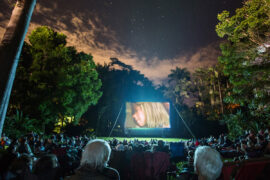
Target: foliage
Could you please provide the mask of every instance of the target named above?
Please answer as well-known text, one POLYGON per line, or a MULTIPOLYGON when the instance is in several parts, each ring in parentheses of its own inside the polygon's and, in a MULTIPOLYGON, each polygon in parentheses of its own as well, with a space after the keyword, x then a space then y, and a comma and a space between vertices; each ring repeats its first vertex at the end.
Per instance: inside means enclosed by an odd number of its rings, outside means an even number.
POLYGON ((176 130, 175 134, 183 136, 186 136, 190 134, 185 126, 184 122, 181 120, 184 120, 188 127, 195 123, 198 119, 198 118, 194 109, 187 106, 186 102, 190 101, 190 97, 192 90, 192 82, 190 73, 187 69, 183 68, 184 69, 177 67, 176 68, 171 70, 171 72, 168 76, 168 83, 161 87, 160 88, 163 92, 165 97, 170 100, 173 106, 172 108, 173 110, 171 114, 172 118, 174 118, 174 121, 170 122, 172 123, 172 127, 176 130), (179 114, 174 111, 174 108, 176 108, 180 114, 182 118, 179 117, 179 114), (183 129, 180 132, 179 129, 183 129))
MULTIPOLYGON (((269 78, 270 74, 269 64, 270 50, 270 1, 266 0, 254 0, 250 1, 245 1, 243 7, 236 10, 236 14, 230 17, 229 12, 225 11, 218 15, 219 22, 216 28, 217 34, 221 37, 225 37, 228 41, 221 45, 222 55, 219 59, 219 61, 224 67, 224 74, 228 76, 232 86, 231 93, 227 95, 224 99, 226 103, 238 104, 238 109, 245 114, 245 118, 239 115, 239 113, 226 116, 228 128, 231 129, 234 125, 248 128, 253 128, 254 126, 263 127, 269 125, 270 103, 269 105, 270 91, 270 82, 269 78), (244 124, 246 118, 251 120, 253 123, 244 124)), ((231 133, 237 134, 236 130, 231 133)))
POLYGON ((184 168, 188 167, 188 161, 181 161, 177 163, 176 166, 178 170, 179 174, 184 168))
POLYGON ((166 85, 166 89, 164 92, 165 96, 170 99, 175 104, 179 105, 183 105, 183 103, 184 99, 189 97, 188 90, 191 84, 190 72, 186 69, 184 68, 182 69, 178 67, 175 67, 177 68, 171 70, 171 72, 168 76, 168 84, 166 85))
POLYGON ((250 0, 245 2, 243 7, 236 10, 236 14, 231 17, 228 11, 224 11, 220 14, 218 14, 218 20, 220 21, 216 27, 216 31, 219 36, 222 37, 226 36, 228 40, 234 43, 246 43, 247 48, 249 43, 253 44, 260 45, 265 42, 265 37, 269 37, 270 17, 270 0, 250 0))
POLYGON ((26 133, 34 132, 38 133, 42 132, 42 128, 41 126, 36 119, 32 119, 26 116, 23 116, 23 113, 17 110, 15 114, 10 117, 7 118, 5 122, 4 129, 4 133, 9 137, 18 138, 22 136, 28 134, 26 133))
POLYGON ((30 34, 29 39, 30 44, 25 43, 17 72, 11 97, 11 102, 9 108, 9 115, 13 115, 15 108, 23 112, 28 116, 37 120, 39 123, 44 125, 52 122, 56 122, 58 119, 63 120, 67 117, 72 117, 76 122, 88 108, 89 105, 96 104, 102 93, 100 91, 101 81, 98 77, 95 64, 91 55, 82 52, 78 53, 74 47, 66 47, 66 37, 64 34, 58 33, 47 27, 43 26, 37 28, 30 34))
POLYGON ((250 116, 249 112, 243 112, 240 110, 239 110, 236 112, 237 113, 224 115, 223 122, 226 123, 229 131, 229 137, 233 139, 242 135, 243 135, 244 131, 247 130, 252 130, 255 132, 259 131, 260 128, 265 128, 268 126, 265 126, 266 124, 261 123, 255 120, 254 117, 250 116))
POLYGON ((230 93, 229 90, 230 85, 228 81, 228 76, 224 75, 222 71, 223 67, 220 63, 216 65, 208 68, 202 68, 196 69, 196 71, 192 74, 193 88, 194 93, 198 100, 195 105, 198 114, 203 116, 207 118, 209 120, 219 120, 225 112, 229 110, 230 109, 226 108, 226 104, 224 104, 223 99, 226 95, 226 94, 230 93))
POLYGON ((229 133, 229 137, 233 139, 240 136, 244 133, 244 129, 243 128, 245 124, 243 123, 244 119, 243 115, 240 110, 236 114, 232 114, 224 115, 224 117, 222 121, 227 124, 228 129, 229 133))

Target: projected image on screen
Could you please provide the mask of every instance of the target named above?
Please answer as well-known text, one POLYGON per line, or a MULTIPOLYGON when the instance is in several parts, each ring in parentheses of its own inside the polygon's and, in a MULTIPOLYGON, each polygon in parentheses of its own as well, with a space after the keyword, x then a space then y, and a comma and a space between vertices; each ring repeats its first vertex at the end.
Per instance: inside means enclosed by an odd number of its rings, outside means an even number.
POLYGON ((127 103, 126 104, 126 116, 125 127, 128 128, 170 128, 169 113, 169 103, 167 102, 137 102, 133 103, 129 102, 127 103))

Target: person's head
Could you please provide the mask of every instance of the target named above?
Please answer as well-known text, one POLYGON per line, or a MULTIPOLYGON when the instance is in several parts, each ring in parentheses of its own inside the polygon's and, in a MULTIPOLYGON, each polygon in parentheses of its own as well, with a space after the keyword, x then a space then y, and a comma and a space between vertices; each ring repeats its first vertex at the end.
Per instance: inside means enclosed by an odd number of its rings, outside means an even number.
POLYGON ((33 168, 33 175, 34 173, 36 177, 37 175, 37 179, 42 180, 55 179, 59 179, 59 165, 58 160, 56 155, 52 154, 48 154, 44 155, 38 159, 33 168))
POLYGON ((236 145, 236 150, 239 151, 241 150, 241 145, 239 144, 236 145))
POLYGON ((141 127, 158 128, 169 127, 169 114, 167 110, 165 104, 167 103, 148 102, 141 102, 143 103, 138 103, 134 104, 133 108, 133 112, 132 116, 137 125, 141 127))
POLYGON ((247 143, 247 147, 252 148, 254 145, 252 141, 250 139, 247 143))
POLYGON ((59 165, 57 157, 55 154, 47 154, 43 156, 38 159, 33 168, 34 173, 37 174, 41 174, 49 172, 49 171, 58 167, 59 167, 59 165))
POLYGON ((164 141, 160 140, 158 142, 158 146, 163 147, 164 145, 164 141))
POLYGON ((107 166, 107 164, 110 158, 111 150, 110 146, 109 145, 105 140, 100 139, 96 139, 88 142, 88 144, 86 145, 82 154, 81 163, 80 161, 81 166, 89 166, 92 168, 97 169, 101 169, 105 166, 107 166))
POLYGON ((199 177, 199 178, 209 180, 214 180, 218 178, 220 176, 223 164, 219 152, 213 149, 208 146, 199 146, 196 150, 194 156, 194 167, 199 177))
POLYGON ((257 138, 257 143, 262 143, 264 141, 264 137, 262 135, 258 135, 257 138))
POLYGON ((21 156, 13 160, 13 162, 12 162, 10 167, 9 167, 11 172, 20 174, 26 171, 30 171, 32 168, 32 158, 27 154, 22 154, 21 156))
POLYGON ((20 138, 19 139, 19 143, 22 144, 22 145, 26 143, 26 138, 22 137, 20 138))
POLYGON ((134 147, 134 150, 137 152, 143 152, 144 150, 144 146, 142 144, 138 144, 138 145, 134 147))
POLYGON ((193 158, 194 152, 193 150, 189 150, 188 152, 188 156, 193 158))

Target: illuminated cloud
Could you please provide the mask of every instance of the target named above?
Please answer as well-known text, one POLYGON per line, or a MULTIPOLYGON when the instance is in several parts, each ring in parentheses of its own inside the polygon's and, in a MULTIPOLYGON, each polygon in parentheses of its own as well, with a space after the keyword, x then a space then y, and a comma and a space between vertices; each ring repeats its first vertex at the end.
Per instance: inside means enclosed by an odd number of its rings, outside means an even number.
MULTIPOLYGON (((138 56, 140 52, 135 52, 134 50, 128 49, 118 40, 116 33, 102 23, 101 19, 93 12, 86 10, 76 13, 70 9, 62 8, 55 2, 39 1, 36 6, 29 29, 28 34, 37 27, 41 25, 46 25, 51 27, 57 31, 63 33, 67 36, 68 45, 75 46, 77 50, 92 54, 96 63, 104 64, 104 62, 109 62, 111 57, 115 57, 127 64, 133 66, 134 69, 138 70, 155 83, 158 84, 165 80, 171 70, 177 67, 186 68, 193 72, 196 68, 209 66, 214 64, 217 62, 217 58, 220 53, 217 47, 217 44, 211 44, 205 47, 203 47, 194 52, 188 52, 180 54, 179 56, 171 59, 159 59, 158 57, 150 58, 138 56)), ((8 5, 0 7, 0 36, 2 37, 13 7, 8 5)), ((8 0, 4 0, 0 5, 1 5, 8 0)))
POLYGON ((192 72, 196 69, 199 68, 208 67, 217 63, 217 58, 220 54, 220 52, 218 48, 217 43, 214 43, 200 49, 193 53, 189 53, 181 55, 173 59, 157 59, 159 58, 149 59, 144 58, 142 59, 138 59, 135 57, 131 57, 127 55, 125 56, 119 57, 119 59, 131 65, 136 69, 140 71, 144 74, 150 79, 154 81, 155 85, 160 83, 167 78, 168 75, 171 71, 171 69, 175 69, 176 67, 185 68, 192 72))

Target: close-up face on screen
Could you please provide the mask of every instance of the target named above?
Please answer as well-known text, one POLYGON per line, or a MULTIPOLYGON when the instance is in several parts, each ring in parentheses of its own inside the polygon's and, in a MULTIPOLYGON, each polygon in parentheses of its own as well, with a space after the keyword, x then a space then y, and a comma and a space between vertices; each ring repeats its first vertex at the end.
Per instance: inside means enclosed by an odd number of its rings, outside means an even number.
POLYGON ((170 104, 167 102, 129 102, 127 103, 126 104, 126 117, 125 128, 170 128, 170 121, 169 112, 170 104))

